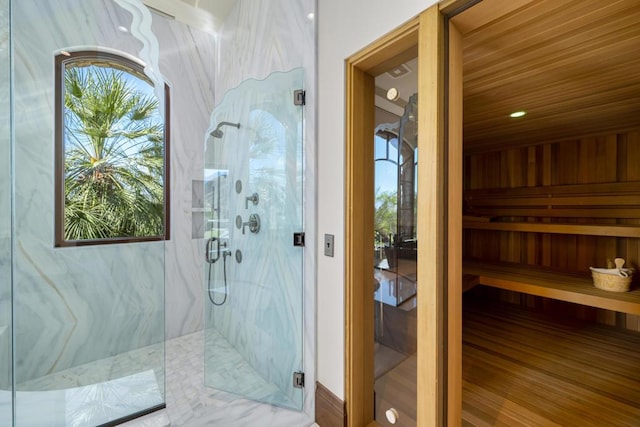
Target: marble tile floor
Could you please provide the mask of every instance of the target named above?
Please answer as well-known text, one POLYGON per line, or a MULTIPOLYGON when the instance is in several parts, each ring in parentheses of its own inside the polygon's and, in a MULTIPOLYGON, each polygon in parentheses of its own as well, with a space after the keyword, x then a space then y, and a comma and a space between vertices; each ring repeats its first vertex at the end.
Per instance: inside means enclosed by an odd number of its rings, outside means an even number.
POLYGON ((247 362, 223 336, 214 329, 208 329, 205 333, 205 385, 243 396, 256 401, 269 403, 281 407, 294 409, 302 405, 302 389, 293 389, 294 395, 290 396, 274 384, 269 382, 247 362))
POLYGON ((16 376, 16 426, 78 427, 102 424, 114 418, 124 417, 128 415, 162 403, 164 391, 162 387, 164 380, 164 345, 160 343, 74 367, 48 375, 24 381, 18 369, 16 376))
POLYGON ((178 426, 197 427, 222 426, 227 427, 299 427, 314 426, 313 420, 303 412, 293 411, 244 399, 223 391, 205 387, 204 382, 204 332, 202 331, 166 341, 166 358, 167 392, 166 397, 167 409, 155 413, 124 424, 125 427, 174 427, 178 426))
MULTIPOLYGON (((304 413, 264 404, 242 398, 234 394, 206 387, 204 383, 205 371, 204 332, 200 331, 170 340, 164 344, 158 344, 83 365, 43 377, 19 383, 18 406, 24 416, 34 416, 28 409, 38 406, 37 401, 54 404, 61 408, 60 420, 64 419, 65 413, 79 408, 87 414, 104 412, 105 407, 117 407, 126 414, 127 408, 149 407, 161 402, 162 375, 166 375, 166 409, 122 424, 127 427, 224 426, 255 426, 296 427, 313 426, 313 420, 304 413), (164 355, 166 358, 166 371, 161 370, 164 355), (77 395, 88 396, 85 400, 78 402, 77 395), (149 393, 138 393, 141 387, 146 387, 149 393), (112 401, 105 403, 104 399, 110 396, 112 401), (104 391, 117 390, 109 394, 104 391), (72 406, 66 402, 75 402, 72 406)), ((218 344, 207 351, 207 357, 213 358, 207 366, 215 366, 219 370, 208 372, 207 381, 233 380, 237 392, 247 393, 253 397, 262 400, 272 399, 280 405, 292 404, 281 392, 261 378, 221 336, 211 329, 206 332, 208 345, 214 342, 218 344), (234 373, 230 378, 228 372, 234 373)), ((56 421, 55 426, 74 426, 73 422, 56 421)), ((16 425, 37 425, 25 418, 16 425)), ((92 422, 80 422, 79 426, 92 425, 92 422)))

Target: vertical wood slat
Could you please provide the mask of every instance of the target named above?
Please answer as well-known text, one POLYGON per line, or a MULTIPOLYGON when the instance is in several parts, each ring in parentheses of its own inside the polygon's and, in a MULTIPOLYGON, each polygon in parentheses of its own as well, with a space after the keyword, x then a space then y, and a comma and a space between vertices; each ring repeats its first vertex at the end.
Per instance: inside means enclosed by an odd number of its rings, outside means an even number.
POLYGON ((634 181, 640 179, 640 162, 637 160, 640 159, 640 132, 631 132, 627 134, 626 170, 627 180, 630 181, 634 181))
POLYGON ((374 130, 374 78, 351 64, 347 64, 347 78, 350 83, 347 89, 347 140, 353 142, 347 143, 346 162, 346 202, 347 212, 345 225, 347 240, 345 244, 345 299, 346 310, 345 317, 346 324, 345 337, 346 357, 345 361, 346 391, 346 407, 350 426, 366 425, 373 420, 373 400, 371 395, 362 391, 373 390, 374 384, 373 371, 373 308, 372 287, 373 258, 360 255, 370 253, 373 246, 373 218, 374 212, 373 145, 371 141, 374 130), (357 110, 358 114, 348 114, 357 110), (370 218, 369 222, 362 218, 370 218))
MULTIPOLYGON (((640 179, 640 150, 640 132, 631 132, 626 135, 626 151, 624 160, 626 163, 626 167, 624 168, 627 181, 634 181, 640 179)), ((635 268, 640 267, 640 239, 625 239, 625 253, 628 259, 636 262, 635 268)), ((625 223, 640 224, 640 219, 625 221, 625 223)))
POLYGON ((598 157, 604 159, 605 168, 601 168, 599 171, 601 175, 598 176, 598 182, 613 182, 617 181, 618 173, 617 165, 618 161, 618 139, 617 135, 607 135, 604 139, 603 144, 604 152, 602 153, 598 152, 598 157))
MULTIPOLYGON (((595 182, 592 176, 597 166, 596 149, 597 142, 595 138, 587 138, 577 141, 577 154, 576 159, 577 173, 576 182, 587 183, 595 182)), ((568 144, 563 146, 567 148, 568 144)))
POLYGON ((557 175, 557 182, 553 182, 552 185, 572 184, 576 184, 578 172, 576 159, 577 157, 577 147, 574 141, 569 142, 562 142, 557 145, 558 164, 557 175))
POLYGON ((447 331, 447 426, 456 427, 461 425, 462 401, 462 277, 462 222, 463 178, 460 172, 463 167, 462 102, 463 96, 462 85, 462 36, 453 23, 449 23, 449 50, 448 139, 448 190, 448 210, 447 251, 450 255, 447 260, 448 264, 447 331))
MULTIPOLYGON (((557 161, 557 157, 553 156, 552 146, 546 143, 543 147, 542 165, 538 168, 542 169, 542 178, 543 176, 542 185, 545 186, 550 185, 553 181, 553 172, 557 170, 557 162, 555 165, 551 162, 557 161)), ((551 266, 551 246, 550 248, 551 240, 550 235, 546 234, 542 236, 541 259, 543 266, 551 266)), ((550 222, 550 219, 543 219, 543 222, 550 222)))
POLYGON ((418 53, 418 93, 425 102, 421 103, 418 113, 418 143, 420 150, 418 161, 418 215, 421 219, 418 223, 418 265, 417 278, 419 298, 417 304, 419 350, 417 354, 417 394, 421 400, 417 407, 417 427, 434 427, 444 423, 443 417, 444 397, 442 392, 447 373, 443 373, 443 317, 444 257, 443 233, 445 220, 443 209, 444 146, 443 133, 443 95, 442 90, 444 57, 443 52, 443 20, 437 5, 428 9, 420 15, 418 53))

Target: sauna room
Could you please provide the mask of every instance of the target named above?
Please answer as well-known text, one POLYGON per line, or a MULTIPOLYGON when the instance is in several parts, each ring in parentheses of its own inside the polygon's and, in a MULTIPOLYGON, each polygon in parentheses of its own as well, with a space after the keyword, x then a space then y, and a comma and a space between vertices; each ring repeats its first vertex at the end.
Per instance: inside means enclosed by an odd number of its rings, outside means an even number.
POLYGON ((486 0, 451 19, 461 33, 463 66, 463 204, 462 417, 464 425, 637 425, 640 421, 640 198, 640 0, 518 1, 506 3, 486 0))

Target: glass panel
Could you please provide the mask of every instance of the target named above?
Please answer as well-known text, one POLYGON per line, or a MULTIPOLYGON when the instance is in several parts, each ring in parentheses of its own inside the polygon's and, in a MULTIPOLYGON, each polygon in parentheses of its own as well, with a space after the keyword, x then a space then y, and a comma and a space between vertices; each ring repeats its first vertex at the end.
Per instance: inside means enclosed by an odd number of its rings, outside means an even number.
MULTIPOLYGON (((145 42, 154 35, 147 33, 141 42, 131 34, 139 34, 139 28, 132 28, 147 10, 139 0, 95 0, 79 2, 75 0, 19 0, 12 3, 12 38, 15 51, 13 76, 14 112, 14 203, 13 252, 16 412, 16 426, 95 426, 161 406, 164 402, 164 242, 147 242, 77 247, 54 247, 54 147, 56 98, 54 83, 55 55, 88 48, 138 58, 145 42), (140 16, 132 15, 122 4, 137 7, 140 16)), ((157 88, 157 80, 149 77, 157 88)), ((150 63, 148 58, 137 59, 150 63)))
POLYGON ((403 115, 397 123, 379 125, 374 137, 375 151, 375 241, 374 256, 376 268, 374 274, 379 285, 374 295, 376 300, 396 307, 412 300, 416 293, 417 227, 417 205, 416 201, 417 189, 417 93, 409 98, 403 115))
POLYGON ((376 190, 375 221, 376 240, 374 276, 376 280, 375 301, 375 361, 376 421, 383 426, 397 425, 408 426, 416 425, 416 358, 417 340, 416 331, 417 237, 416 233, 417 207, 417 93, 409 97, 403 115, 394 123, 379 124, 375 134, 375 186, 376 190), (385 151, 381 150, 382 140, 389 148, 385 151), (400 382, 403 386, 397 387, 400 382))
POLYGON ((205 153, 205 177, 207 220, 205 231, 207 237, 205 283, 210 302, 206 310, 205 385, 255 400, 298 410, 302 409, 303 391, 294 387, 294 373, 303 370, 302 349, 303 247, 293 246, 294 234, 303 230, 303 107, 294 105, 294 91, 303 88, 304 74, 301 68, 285 73, 275 73, 263 81, 249 80, 227 93, 212 115, 205 153))
POLYGON ((0 425, 7 426, 12 425, 12 382, 11 369, 12 365, 11 348, 11 227, 11 190, 10 111, 10 60, 9 31, 9 0, 0 0, 0 425))

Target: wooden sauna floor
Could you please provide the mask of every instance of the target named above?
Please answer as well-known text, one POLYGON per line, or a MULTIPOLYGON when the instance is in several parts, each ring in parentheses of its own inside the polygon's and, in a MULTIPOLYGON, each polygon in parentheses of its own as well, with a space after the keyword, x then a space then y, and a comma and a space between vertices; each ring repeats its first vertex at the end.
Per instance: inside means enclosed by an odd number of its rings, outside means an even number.
MULTIPOLYGON (((463 320, 463 407, 462 418, 464 426, 640 426, 640 334, 591 323, 552 318, 508 305, 475 305, 465 301, 463 320)), ((389 425, 384 418, 384 411, 390 407, 396 407, 401 415, 398 425, 415 427, 416 359, 414 355, 376 381, 377 403, 376 418, 383 427, 389 425)))
POLYGON ((463 318, 463 426, 476 426, 640 426, 640 334, 623 331, 597 324, 548 317, 522 309, 504 305, 496 306, 473 305, 466 301, 463 318))

